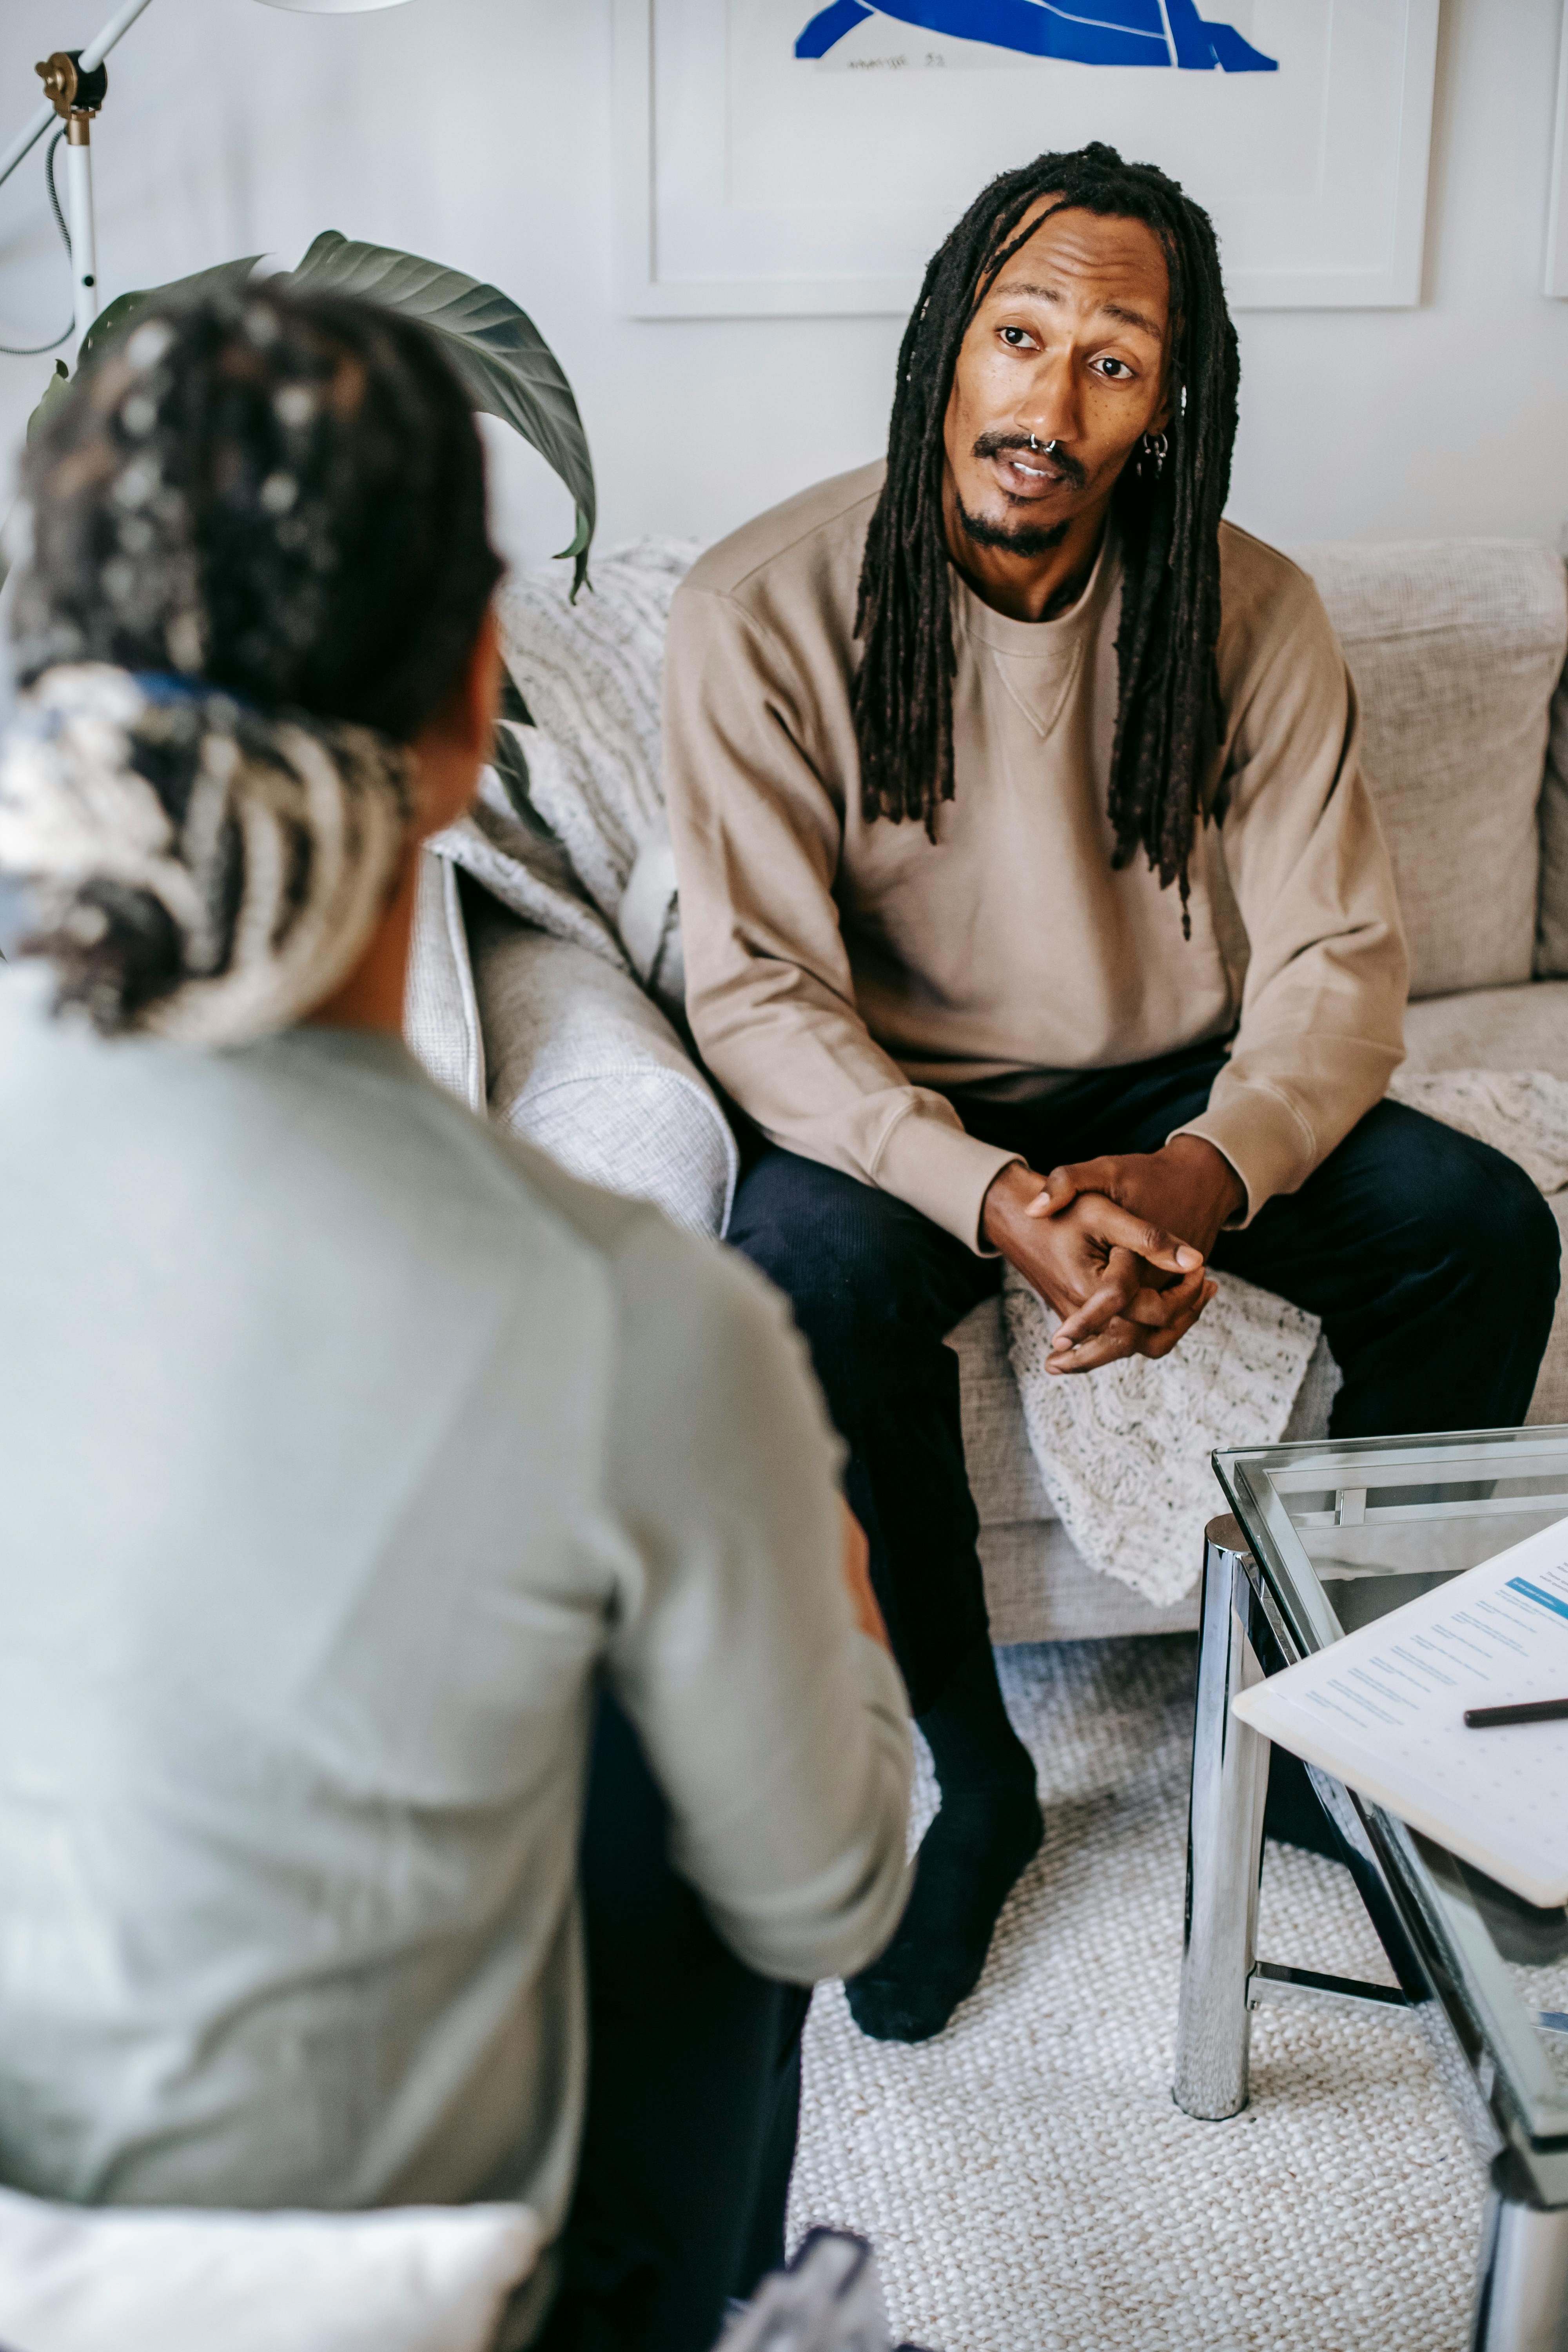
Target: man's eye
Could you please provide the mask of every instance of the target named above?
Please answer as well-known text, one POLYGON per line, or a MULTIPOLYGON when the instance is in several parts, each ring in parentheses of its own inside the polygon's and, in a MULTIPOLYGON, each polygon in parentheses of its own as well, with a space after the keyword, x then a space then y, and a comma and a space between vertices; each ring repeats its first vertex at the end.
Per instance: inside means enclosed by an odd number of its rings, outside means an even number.
POLYGON ((1026 347, 1031 340, 1026 331, 1016 326, 1005 326, 1001 331, 1002 337, 1010 348, 1018 349, 1026 347))
POLYGON ((1101 368, 1112 381, 1119 381, 1131 376, 1131 371, 1126 364, 1119 360, 1107 357, 1100 362, 1101 368))

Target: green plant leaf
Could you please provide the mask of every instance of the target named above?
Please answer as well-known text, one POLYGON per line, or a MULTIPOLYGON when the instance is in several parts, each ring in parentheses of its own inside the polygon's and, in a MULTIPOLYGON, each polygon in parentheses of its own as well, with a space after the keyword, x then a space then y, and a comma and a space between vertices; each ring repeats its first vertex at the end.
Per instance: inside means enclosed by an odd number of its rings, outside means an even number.
POLYGON ((26 430, 26 442, 30 446, 50 414, 66 394, 70 383, 69 371, 63 361, 57 360, 48 383, 40 399, 28 419, 26 430))
POLYGON ((576 509, 574 536, 562 556, 574 561, 574 597, 584 583, 596 512, 595 487, 586 436, 566 376, 531 320, 509 297, 459 271, 402 252, 348 240, 336 231, 318 236, 291 278, 295 286, 358 295, 419 320, 435 333, 477 407, 506 422, 541 453, 571 493, 576 509))
POLYGON ((131 290, 120 295, 106 307, 84 337, 79 356, 78 372, 118 337, 142 309, 154 302, 194 300, 248 278, 260 256, 251 256, 219 265, 153 289, 131 290))

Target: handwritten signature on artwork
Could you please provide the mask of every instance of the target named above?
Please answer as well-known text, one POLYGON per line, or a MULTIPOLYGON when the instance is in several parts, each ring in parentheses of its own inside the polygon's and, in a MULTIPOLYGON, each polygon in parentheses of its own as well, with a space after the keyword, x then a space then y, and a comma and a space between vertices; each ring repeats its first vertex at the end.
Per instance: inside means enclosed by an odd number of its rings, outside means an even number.
POLYGON ((821 58, 858 25, 876 16, 934 34, 984 43, 1021 54, 1101 66, 1173 66, 1188 70, 1241 72, 1278 71, 1278 60, 1264 55, 1230 25, 1204 20, 1194 0, 832 0, 809 21, 795 44, 797 58, 821 58))

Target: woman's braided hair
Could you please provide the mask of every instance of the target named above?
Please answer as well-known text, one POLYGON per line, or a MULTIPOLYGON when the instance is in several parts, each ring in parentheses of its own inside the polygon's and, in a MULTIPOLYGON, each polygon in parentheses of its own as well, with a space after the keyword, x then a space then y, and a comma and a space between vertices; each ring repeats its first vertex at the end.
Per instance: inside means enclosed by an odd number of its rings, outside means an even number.
POLYGON ((288 1027, 329 999, 355 964, 405 873, 419 806, 419 764, 408 751, 464 686, 500 565, 487 535, 483 450, 465 388, 422 325, 366 303, 267 283, 144 312, 84 373, 37 436, 23 467, 34 543, 18 578, 12 621, 24 697, 0 762, 0 899, 10 952, 39 957, 57 977, 57 1004, 80 1006, 103 1035, 143 1032, 199 1047, 243 1044, 288 1027))
POLYGON ((1142 847, 1163 887, 1179 882, 1185 922, 1189 857, 1218 724, 1215 653, 1220 616, 1218 525, 1227 494, 1237 411, 1238 356, 1210 218, 1165 173, 1098 142, 1070 153, 1047 153, 989 184, 935 254, 900 349, 885 486, 869 524, 855 625, 865 650, 853 691, 865 820, 918 818, 934 842, 939 807, 954 793, 951 697, 955 667, 943 502, 945 418, 959 351, 973 318, 1003 268, 1039 228, 1038 204, 1142 221, 1159 236, 1170 274, 1169 456, 1162 471, 1129 464, 1113 496, 1125 582, 1117 642, 1120 689, 1108 802, 1118 867, 1142 847))
POLYGON ((33 556, 19 583, 12 630, 23 684, 61 663, 94 662, 198 678, 262 709, 286 709, 371 728, 405 744, 445 706, 462 678, 501 567, 488 541, 483 452, 467 394, 429 333, 416 322, 363 301, 266 282, 143 317, 84 373, 27 454, 22 485, 32 504, 33 556))

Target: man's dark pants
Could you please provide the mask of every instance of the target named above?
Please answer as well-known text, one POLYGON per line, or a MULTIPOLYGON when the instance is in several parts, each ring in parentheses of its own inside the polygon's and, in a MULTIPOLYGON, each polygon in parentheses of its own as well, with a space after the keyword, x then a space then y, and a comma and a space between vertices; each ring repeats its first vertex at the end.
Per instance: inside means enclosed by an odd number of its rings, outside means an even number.
MULTIPOLYGON (((1549 1332, 1558 1282, 1559 1234, 1545 1201, 1516 1164, 1494 1150, 1394 1102, 1373 1109, 1296 1193, 1271 1199, 1247 1228, 1222 1235, 1213 1263, 1316 1314, 1345 1380, 1332 1410, 1332 1434, 1342 1437, 1519 1424, 1524 1419, 1549 1332)), ((924 1714, 988 1626, 961 1433, 958 1363, 943 1335, 1000 1285, 1001 1261, 980 1256, 905 1204, 850 1177, 778 1149, 763 1148, 745 1171, 728 1237, 790 1297, 836 1424, 850 1449, 847 1497, 869 1536, 872 1576, 916 1715, 924 1714)), ((1141 1066, 1088 1075, 1030 1105, 954 1099, 968 1131, 1022 1155, 1039 1171, 1100 1154, 1151 1151, 1205 1107, 1223 1056, 1205 1046, 1141 1066)))
POLYGON ((692 1890, 669 1864, 668 1809, 628 1720, 607 1694, 599 1700, 580 1860, 588 1977, 589 2088, 576 2189, 561 2247, 563 2282, 535 2352, 711 2352, 730 2296, 748 2296, 762 2275, 783 2262, 785 2207, 799 2115, 801 2036, 810 1993, 758 1977, 722 1945, 692 1890))

